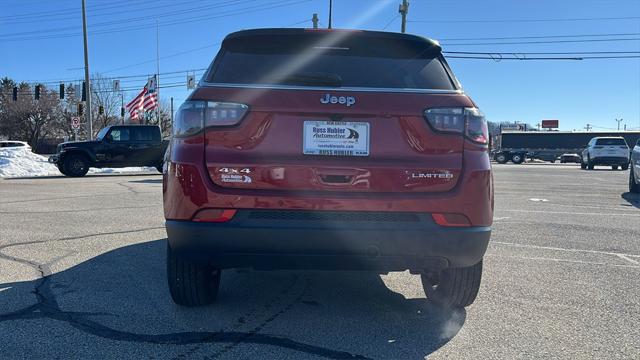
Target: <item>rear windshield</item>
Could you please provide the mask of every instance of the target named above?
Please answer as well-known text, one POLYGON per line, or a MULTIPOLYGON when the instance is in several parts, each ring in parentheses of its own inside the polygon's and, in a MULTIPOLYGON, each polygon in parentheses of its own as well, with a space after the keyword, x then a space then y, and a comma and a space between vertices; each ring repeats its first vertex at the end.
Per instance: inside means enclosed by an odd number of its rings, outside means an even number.
POLYGON ((440 54, 439 48, 423 41, 416 41, 370 37, 360 38, 356 35, 334 35, 343 37, 333 40, 329 36, 299 35, 254 36, 226 41, 214 64, 207 81, 215 83, 338 87, 431 89, 450 90, 456 89, 440 54))
POLYGON ((596 141, 596 145, 620 145, 625 146, 627 145, 625 140, 623 139, 617 139, 613 138, 615 139, 599 139, 596 141))

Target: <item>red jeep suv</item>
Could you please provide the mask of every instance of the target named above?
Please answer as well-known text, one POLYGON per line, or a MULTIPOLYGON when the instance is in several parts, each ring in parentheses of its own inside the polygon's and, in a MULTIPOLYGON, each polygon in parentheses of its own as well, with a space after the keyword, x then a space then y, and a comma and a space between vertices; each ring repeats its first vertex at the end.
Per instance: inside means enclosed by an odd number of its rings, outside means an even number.
POLYGON ((414 35, 367 31, 288 29, 260 29, 235 32, 227 36, 206 74, 176 114, 163 182, 164 211, 168 238, 167 261, 169 290, 175 303, 192 307, 210 303, 216 298, 222 268, 248 267, 256 269, 303 269, 405 271, 420 274, 426 295, 436 304, 455 307, 469 306, 475 299, 480 285, 483 258, 490 238, 493 213, 493 189, 486 119, 464 92, 442 55, 439 43, 414 35))

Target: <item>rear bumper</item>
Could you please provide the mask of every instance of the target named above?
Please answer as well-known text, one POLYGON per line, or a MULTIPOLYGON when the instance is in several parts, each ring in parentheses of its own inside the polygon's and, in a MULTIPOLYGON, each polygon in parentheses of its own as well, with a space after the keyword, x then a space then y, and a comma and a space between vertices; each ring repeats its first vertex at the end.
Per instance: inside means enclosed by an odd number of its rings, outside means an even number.
POLYGON ((594 165, 624 165, 629 163, 629 158, 625 157, 594 157, 596 158, 591 158, 591 163, 594 165))
POLYGON ((469 266, 479 262, 484 255, 491 235, 490 227, 447 228, 436 225, 428 214, 410 213, 412 218, 385 220, 381 218, 377 219, 348 218, 353 212, 322 212, 331 216, 321 219, 296 216, 281 216, 273 217, 274 211, 247 211, 238 212, 232 220, 224 223, 203 223, 187 221, 167 220, 166 227, 169 243, 172 249, 196 261, 208 262, 219 268, 250 267, 261 269, 341 269, 392 271, 412 270, 417 271, 469 266))

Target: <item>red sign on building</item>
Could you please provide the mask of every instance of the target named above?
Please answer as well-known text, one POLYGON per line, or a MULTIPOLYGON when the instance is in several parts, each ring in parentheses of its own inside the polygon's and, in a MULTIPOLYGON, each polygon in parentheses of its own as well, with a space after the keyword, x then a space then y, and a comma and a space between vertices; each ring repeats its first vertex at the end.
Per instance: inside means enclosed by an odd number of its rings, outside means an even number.
POLYGON ((558 128, 559 126, 559 120, 542 120, 541 125, 542 128, 558 128))

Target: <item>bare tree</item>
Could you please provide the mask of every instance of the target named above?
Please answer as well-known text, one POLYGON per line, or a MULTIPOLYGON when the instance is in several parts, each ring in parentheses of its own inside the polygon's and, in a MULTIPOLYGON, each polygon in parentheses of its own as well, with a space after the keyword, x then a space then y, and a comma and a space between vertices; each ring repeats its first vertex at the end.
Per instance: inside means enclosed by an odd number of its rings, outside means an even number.
POLYGON ((11 138, 19 140, 27 141, 35 153, 42 139, 61 136, 61 109, 57 92, 52 91, 41 85, 40 90, 40 95, 38 101, 34 97, 34 89, 28 83, 21 83, 18 85, 18 97, 17 101, 4 99, 2 104, 3 122, 3 132, 11 138))
POLYGON ((121 122, 120 113, 120 109, 122 101, 121 93, 113 90, 112 79, 103 77, 100 73, 93 75, 91 82, 92 98, 93 105, 92 110, 93 128, 94 132, 93 136, 95 136, 99 130, 107 126, 117 124, 121 122), (100 115, 98 110, 101 105, 104 110, 104 114, 100 115))
POLYGON ((155 111, 146 113, 146 117, 147 115, 146 123, 160 126, 163 138, 168 138, 171 136, 172 130, 171 114, 170 105, 167 101, 161 101, 159 105, 160 107, 160 121, 158 122, 155 111))

